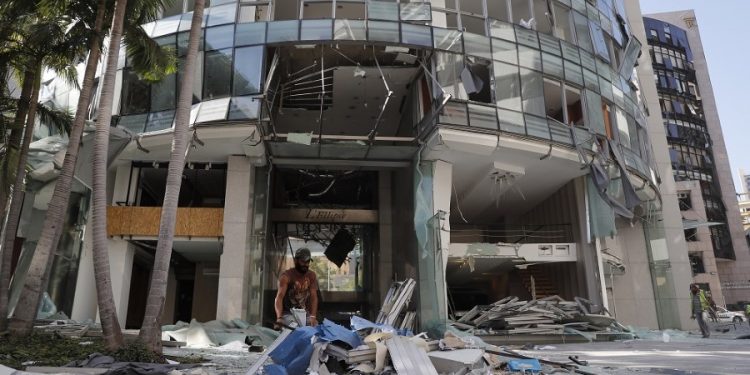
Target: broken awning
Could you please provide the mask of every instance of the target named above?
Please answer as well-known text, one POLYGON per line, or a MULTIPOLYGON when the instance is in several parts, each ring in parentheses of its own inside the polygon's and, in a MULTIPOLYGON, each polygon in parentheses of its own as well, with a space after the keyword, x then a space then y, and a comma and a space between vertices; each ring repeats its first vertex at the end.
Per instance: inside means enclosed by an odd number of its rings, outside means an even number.
POLYGON ((722 225, 725 223, 719 222, 715 222, 699 220, 693 220, 683 219, 683 228, 686 229, 694 229, 700 227, 714 226, 718 225, 722 225))

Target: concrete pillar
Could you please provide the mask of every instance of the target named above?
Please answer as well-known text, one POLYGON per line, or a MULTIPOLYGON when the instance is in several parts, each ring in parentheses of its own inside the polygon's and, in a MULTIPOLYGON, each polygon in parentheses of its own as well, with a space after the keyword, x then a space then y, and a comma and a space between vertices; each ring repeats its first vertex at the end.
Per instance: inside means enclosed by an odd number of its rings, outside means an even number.
MULTIPOLYGON (((417 232, 422 231, 425 236, 424 243, 420 243, 418 252, 419 276, 418 284, 420 303, 420 313, 422 329, 433 329, 445 322, 448 316, 447 299, 447 287, 445 281, 445 270, 447 266, 448 254, 450 243, 450 224, 449 220, 452 186, 452 164, 438 160, 424 162, 418 166, 422 171, 421 184, 418 180, 417 193, 425 199, 416 199, 416 211, 427 209, 427 214, 432 218, 425 223, 415 222, 417 232), (424 251, 434 252, 435 258, 422 256, 424 251), (432 207, 419 207, 420 204, 432 207), (438 268, 439 263, 443 266, 438 268), (435 244, 436 239, 439 243, 435 244)), ((423 216, 420 220, 429 219, 423 216)))
POLYGON ((661 180, 659 187, 662 201, 661 220, 645 227, 651 265, 660 329, 672 328, 685 329, 696 326, 691 320, 690 297, 686 290, 692 281, 691 270, 683 230, 682 217, 679 210, 676 190, 663 120, 661 116, 657 90, 654 81, 654 72, 650 60, 649 46, 646 42, 647 38, 639 3, 635 1, 626 1, 625 4, 633 35, 643 43, 637 73, 641 92, 650 111, 647 120, 647 128, 654 153, 656 168, 661 180))
POLYGON ((244 156, 230 156, 228 160, 226 190, 223 227, 224 233, 223 251, 220 260, 216 319, 223 320, 242 318, 246 317, 247 285, 247 277, 246 272, 249 268, 249 241, 252 224, 253 202, 252 198, 254 186, 254 169, 249 159, 244 156))
MULTIPOLYGON (((113 238, 109 240, 109 256, 113 295, 117 311, 118 319, 121 327, 125 327, 128 308, 131 281, 135 249, 128 241, 117 238, 113 238)), ((94 290, 94 300, 96 294, 94 290)))
MULTIPOLYGON (((92 233, 88 225, 87 229, 84 233, 84 241, 79 262, 74 300, 72 310, 71 319, 78 321, 96 320, 98 307, 97 305, 96 290, 93 263, 93 244, 92 233)), ((90 212, 87 217, 91 218, 90 212)))
POLYGON ((379 205, 378 209, 379 219, 379 247, 378 252, 375 258, 377 273, 376 279, 377 287, 376 293, 378 304, 382 303, 390 287, 393 276, 393 236, 392 199, 391 195, 392 181, 391 171, 380 171, 378 174, 378 201, 379 205))

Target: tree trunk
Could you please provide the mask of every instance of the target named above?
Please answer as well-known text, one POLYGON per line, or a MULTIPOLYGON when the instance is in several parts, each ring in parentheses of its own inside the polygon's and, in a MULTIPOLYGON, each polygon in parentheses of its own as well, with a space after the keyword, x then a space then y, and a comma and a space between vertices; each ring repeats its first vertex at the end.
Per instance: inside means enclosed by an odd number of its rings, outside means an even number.
MULTIPOLYGON (((9 299, 9 288, 11 276, 11 267, 14 245, 23 197, 22 187, 25 176, 25 168, 29 145, 33 134, 36 108, 37 107, 40 77, 40 68, 25 71, 23 89, 30 97, 25 97, 23 91, 18 107, 11 136, 19 129, 17 137, 20 144, 21 142, 20 135, 23 130, 23 120, 28 114, 28 119, 23 137, 22 144, 16 145, 20 150, 15 173, 15 182, 13 186, 11 204, 6 223, 5 234, 0 261, 0 332, 7 330, 9 299)), ((5 211, 11 190, 7 188, 10 180, 3 180, 4 191, 0 209, 1 217, 5 218, 5 211)), ((7 179, 12 175, 10 171, 13 165, 7 164, 7 168, 4 172, 7 179)), ((10 151, 6 155, 6 160, 10 158, 10 151)))
POLYGON ((107 186, 108 148, 115 79, 123 29, 123 24, 126 13, 127 0, 117 0, 110 35, 110 41, 107 56, 106 67, 103 77, 93 151, 93 205, 91 225, 93 236, 93 251, 94 273, 96 282, 97 298, 104 339, 108 349, 115 350, 123 345, 123 339, 114 301, 110 273, 110 266, 108 254, 107 221, 107 186))
POLYGON ((25 336, 31 334, 41 296, 47 285, 49 269, 53 259, 52 255, 58 244, 67 207, 77 158, 89 105, 91 101, 95 74, 101 53, 101 37, 105 15, 106 0, 98 0, 97 14, 92 37, 90 43, 90 51, 87 61, 76 113, 69 137, 69 142, 62 169, 56 182, 55 189, 46 214, 42 231, 31 262, 21 294, 10 323, 11 334, 25 336))
POLYGON ((30 99, 33 94, 34 76, 33 69, 29 69, 24 72, 24 79, 20 96, 10 135, 7 141, 5 158, 3 158, 0 173, 0 214, 4 220, 5 215, 11 192, 10 190, 14 180, 14 172, 17 166, 12 162, 16 157, 21 146, 23 130, 30 103, 30 99))
POLYGON ((205 2, 204 0, 196 0, 192 20, 185 66, 185 72, 182 78, 176 112, 175 125, 173 131, 173 139, 165 191, 164 201, 161 212, 159 235, 144 318, 140 332, 140 337, 151 351, 161 353, 161 336, 160 319, 166 295, 167 280, 171 255, 176 222, 177 205, 188 144, 189 121, 192 102, 193 79, 205 2))

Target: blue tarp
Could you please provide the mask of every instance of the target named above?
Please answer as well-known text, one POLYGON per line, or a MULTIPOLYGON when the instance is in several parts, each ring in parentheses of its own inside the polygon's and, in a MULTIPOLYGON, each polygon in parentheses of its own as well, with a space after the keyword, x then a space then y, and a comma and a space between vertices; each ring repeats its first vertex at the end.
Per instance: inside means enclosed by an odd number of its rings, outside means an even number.
POLYGON ((363 344, 358 334, 350 330, 327 319, 324 319, 323 323, 317 327, 319 336, 321 340, 329 342, 338 341, 348 344, 351 348, 355 348, 363 344))
MULTIPOLYGON (((275 364, 283 367, 288 375, 304 375, 308 367, 313 350, 313 339, 318 333, 318 329, 311 327, 300 327, 296 329, 282 342, 275 349, 269 353, 269 357, 273 360, 275 364)), ((278 370, 275 366, 272 371, 278 370)), ((265 366, 267 372, 269 366, 265 366)), ((272 374, 284 374, 276 372, 272 374)))

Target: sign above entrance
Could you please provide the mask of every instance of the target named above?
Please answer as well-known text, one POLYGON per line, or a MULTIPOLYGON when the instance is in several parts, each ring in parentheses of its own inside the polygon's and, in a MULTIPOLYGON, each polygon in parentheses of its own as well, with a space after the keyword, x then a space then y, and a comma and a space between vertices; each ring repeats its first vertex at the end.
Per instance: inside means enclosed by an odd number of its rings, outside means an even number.
POLYGON ((348 209, 325 209, 313 208, 311 209, 273 209, 271 213, 271 220, 277 222, 303 222, 326 223, 348 223, 371 224, 378 223, 378 210, 348 209))

